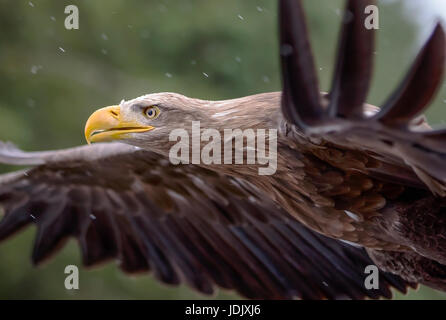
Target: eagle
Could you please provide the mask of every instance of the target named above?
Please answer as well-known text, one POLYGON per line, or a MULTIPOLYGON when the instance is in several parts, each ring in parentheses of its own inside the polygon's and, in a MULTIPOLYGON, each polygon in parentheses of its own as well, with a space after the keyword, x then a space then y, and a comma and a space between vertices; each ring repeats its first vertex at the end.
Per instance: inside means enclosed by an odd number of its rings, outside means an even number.
MULTIPOLYGON (((114 259, 123 272, 131 274, 149 272, 165 284, 185 284, 204 294, 212 294, 218 288, 232 290, 249 299, 336 299, 391 298, 392 288, 404 292, 420 283, 446 292, 446 131, 431 129, 421 114, 429 104, 442 81, 446 48, 444 28, 438 23, 399 86, 380 108, 365 103, 373 68, 375 30, 364 27, 365 10, 374 0, 350 0, 346 2, 331 90, 320 93, 301 0, 279 0, 279 21, 282 91, 266 93, 223 101, 200 100, 173 93, 150 94, 95 111, 86 122, 85 135, 89 145, 54 151, 24 152, 10 143, 0 144, 0 163, 29 166, 23 170, 0 175, 0 204, 3 216, 0 222, 0 241, 33 223, 37 228, 32 256, 33 264, 39 264, 54 255, 68 239, 75 238, 80 246, 83 265, 92 266, 114 259), (259 164, 173 162, 170 155, 175 142, 168 137, 174 128, 190 134, 193 121, 222 133, 226 128, 276 130, 277 151, 269 150, 278 159, 274 174, 259 175, 259 164), (379 286, 370 289, 365 285, 366 269, 370 264, 379 268, 379 286)), ((232 138, 223 142, 235 150, 232 138)))

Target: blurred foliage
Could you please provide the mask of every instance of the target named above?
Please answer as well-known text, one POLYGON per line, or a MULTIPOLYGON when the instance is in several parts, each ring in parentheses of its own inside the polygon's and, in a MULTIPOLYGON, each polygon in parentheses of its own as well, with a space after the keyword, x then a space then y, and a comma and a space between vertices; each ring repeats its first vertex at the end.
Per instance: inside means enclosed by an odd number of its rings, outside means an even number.
MULTIPOLYGON (((268 91, 280 90, 275 0, 229 0, 221 1, 199 0, 134 0, 130 1, 106 0, 85 1, 65 0, 0 0, 0 139, 13 141, 26 150, 53 149, 83 144, 83 124, 94 109, 147 93, 165 91, 179 92, 189 96, 210 99, 225 99, 268 91), (69 30, 64 29, 64 7, 76 3, 80 12, 80 30, 69 30)), ((29 259, 35 229, 31 228, 0 245, 0 298, 123 299, 167 299, 204 298, 183 286, 174 288, 160 285, 149 275, 142 275, 134 278, 123 275, 113 263, 91 271, 80 268, 80 291, 67 291, 64 287, 64 267, 69 264, 81 265, 76 243, 71 242, 49 263, 38 268, 32 266, 29 259)), ((369 102, 378 105, 384 101, 404 74, 419 46, 415 39, 416 29, 402 15, 400 5, 380 5, 380 29, 376 54, 376 70, 369 102)), ((307 0, 305 4, 322 90, 328 91, 333 68, 342 1, 338 0, 307 0)), ((441 123, 446 117, 443 100, 446 95, 443 88, 427 115, 435 123, 441 123)), ((424 287, 405 296, 398 294, 396 298, 405 299, 421 298, 442 299, 445 295, 424 287)), ((216 297, 221 299, 237 297, 232 293, 220 292, 216 297)), ((3 166, 0 171, 4 172, 12 168, 3 166)))

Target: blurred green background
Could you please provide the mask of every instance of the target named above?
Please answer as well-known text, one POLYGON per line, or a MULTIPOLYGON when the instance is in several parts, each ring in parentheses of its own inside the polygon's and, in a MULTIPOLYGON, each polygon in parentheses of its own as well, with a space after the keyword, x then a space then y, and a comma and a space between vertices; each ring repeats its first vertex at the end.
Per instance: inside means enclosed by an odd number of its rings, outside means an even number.
MULTIPOLYGON (((9 140, 28 150, 51 149, 84 144, 83 129, 86 118, 98 107, 119 103, 122 98, 130 99, 146 93, 172 91, 199 98, 210 99, 224 99, 280 89, 277 36, 277 13, 275 0, 229 0, 221 1, 199 0, 134 0, 130 1, 108 0, 83 1, 37 0, 0 0, 0 140, 9 140), (78 5, 80 15, 80 29, 68 31, 64 27, 64 7, 70 4, 78 5)), ((132 278, 121 274, 113 263, 92 271, 80 268, 80 290, 68 292, 64 287, 64 267, 69 264, 80 265, 79 251, 75 243, 71 241, 49 264, 33 269, 29 258, 35 229, 30 228, 0 246, 0 299, 19 298, 103 299, 107 298, 128 299, 191 299, 204 297, 183 287, 166 287, 155 282, 149 274, 132 278)), ((379 105, 383 102, 400 80, 420 45, 415 25, 403 15, 400 2, 380 5, 380 29, 376 54, 376 72, 368 102, 379 105)), ((305 3, 322 90, 328 91, 333 67, 338 30, 343 0, 312 0, 305 3)), ((445 102, 446 92, 443 87, 427 115, 433 123, 440 124, 446 119, 445 102)), ((396 295, 397 299, 443 299, 444 294, 423 287, 406 296, 396 295)), ((238 297, 232 293, 221 292, 216 297, 221 299, 238 297)), ((1 166, 0 172, 6 172, 11 167, 1 166)))

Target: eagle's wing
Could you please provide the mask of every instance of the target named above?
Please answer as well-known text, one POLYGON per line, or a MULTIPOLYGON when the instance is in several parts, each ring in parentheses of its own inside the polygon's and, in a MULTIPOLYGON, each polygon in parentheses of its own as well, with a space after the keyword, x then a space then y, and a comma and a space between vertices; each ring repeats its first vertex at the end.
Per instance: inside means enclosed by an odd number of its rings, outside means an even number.
POLYGON ((441 196, 446 196, 446 130, 432 130, 417 117, 429 104, 441 82, 444 71, 446 50, 445 32, 439 23, 399 87, 377 113, 367 114, 367 107, 364 103, 368 92, 372 70, 374 31, 365 28, 366 6, 374 4, 375 0, 348 0, 346 6, 331 92, 325 97, 320 97, 315 69, 303 12, 300 0, 280 0, 280 25, 283 84, 282 111, 286 119, 307 136, 317 138, 343 150, 358 150, 379 160, 380 166, 369 170, 368 174, 375 174, 397 182, 416 184, 421 181, 433 192, 441 196))
POLYGON ((322 236, 307 229, 273 204, 253 186, 243 180, 221 175, 194 165, 174 166, 167 160, 153 153, 118 143, 110 143, 49 152, 26 153, 8 144, 0 145, 0 163, 38 165, 26 170, 0 176, 0 205, 4 210, 4 216, 0 223, 0 241, 29 224, 36 224, 37 230, 32 260, 37 264, 54 254, 69 237, 78 239, 84 264, 90 266, 109 259, 116 259, 123 271, 133 273, 151 270, 157 279, 165 283, 176 284, 183 281, 203 293, 212 293, 215 286, 235 290, 247 298, 336 298, 391 297, 389 288, 394 287, 404 292, 409 285, 396 276, 381 272, 379 289, 366 290, 364 286, 365 267, 372 263, 364 249, 322 236))

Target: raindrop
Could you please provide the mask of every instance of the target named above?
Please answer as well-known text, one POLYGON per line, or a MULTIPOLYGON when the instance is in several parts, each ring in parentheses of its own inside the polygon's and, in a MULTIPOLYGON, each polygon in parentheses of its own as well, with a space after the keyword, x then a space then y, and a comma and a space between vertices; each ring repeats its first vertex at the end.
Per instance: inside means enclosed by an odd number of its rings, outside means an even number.
POLYGON ((129 24, 128 27, 130 29, 134 28, 133 27, 133 25, 129 24))
POLYGON ((161 4, 160 6, 159 4, 159 11, 162 12, 166 12, 167 11, 167 7, 165 5, 161 4))
POLYGON ((49 18, 53 21, 56 21, 56 18, 53 16, 52 16, 49 18))
POLYGON ((324 286, 328 287, 328 284, 324 281, 322 282, 324 286))
POLYGON ((140 34, 141 38, 146 39, 150 38, 150 36, 151 34, 149 30, 142 30, 140 34))
POLYGON ((442 101, 444 102, 442 103, 446 103, 446 99, 442 101))
POLYGON ((257 11, 262 12, 263 10, 263 8, 259 7, 260 6, 255 7, 257 8, 257 11))
POLYGON ((108 40, 108 36, 104 33, 102 33, 101 36, 103 40, 108 40))
POLYGON ((107 55, 108 53, 109 52, 105 49, 102 49, 101 52, 102 54, 107 55))
POLYGON ((321 67, 318 69, 321 71, 324 69, 321 67))
POLYGON ((165 73, 165 76, 169 78, 172 78, 172 74, 170 73, 165 73))
POLYGON ((292 54, 293 52, 293 47, 289 44, 283 44, 280 49, 280 54, 283 56, 288 56, 292 54))
MULTIPOLYGON (((28 98, 27 101, 27 103, 28 107, 33 108, 35 107, 35 100, 31 99, 32 98, 28 98)), ((27 176, 28 174, 27 172, 23 173, 27 176)))
POLYGON ((269 77, 265 75, 265 76, 262 77, 262 80, 266 83, 270 82, 270 81, 269 77))
POLYGON ((346 10, 344 14, 343 21, 344 24, 347 24, 351 22, 354 18, 354 14, 350 10, 346 10))
POLYGON ((96 216, 92 214, 89 215, 89 216, 92 220, 96 220, 96 216))
POLYGON ((241 62, 241 58, 238 56, 236 56, 235 59, 236 62, 240 63, 241 62))
POLYGON ((203 75, 208 78, 209 76, 207 73, 203 72, 202 73, 203 75))
POLYGON ((59 47, 59 49, 61 52, 65 52, 65 49, 61 47, 59 47))
POLYGON ((37 74, 38 71, 43 68, 41 65, 33 65, 31 68, 31 73, 33 74, 37 74))
POLYGON ((32 214, 30 214, 30 217, 34 220, 37 218, 32 214))
POLYGON ((197 63, 197 61, 195 60, 191 60, 191 62, 189 62, 193 65, 196 65, 197 63))
POLYGON ((244 17, 239 14, 238 17, 240 20, 244 20, 244 17))
POLYGON ((29 5, 32 7, 34 7, 34 5, 30 0, 29 5))

